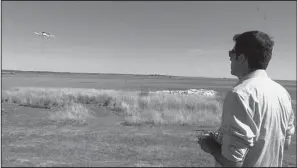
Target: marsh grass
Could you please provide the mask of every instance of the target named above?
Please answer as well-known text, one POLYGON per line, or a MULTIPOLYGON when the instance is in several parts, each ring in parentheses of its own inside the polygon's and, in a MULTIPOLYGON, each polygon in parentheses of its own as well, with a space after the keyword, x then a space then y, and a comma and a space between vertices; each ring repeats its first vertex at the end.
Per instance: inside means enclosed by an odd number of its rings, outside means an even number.
POLYGON ((218 124, 221 116, 222 103, 218 97, 209 97, 193 95, 175 95, 167 93, 151 93, 147 90, 135 91, 100 90, 92 89, 62 88, 44 88, 21 87, 8 90, 4 90, 2 94, 2 102, 11 103, 26 106, 50 109, 54 112, 49 119, 65 121, 63 120, 80 121, 85 122, 88 117, 94 117, 94 114, 88 110, 88 105, 95 105, 98 107, 103 107, 112 112, 125 118, 124 124, 128 125, 149 124, 196 124, 200 125, 211 124, 218 124))
POLYGON ((71 102, 69 104, 65 105, 63 109, 57 111, 50 114, 49 119, 52 121, 57 122, 57 124, 62 125, 69 123, 74 124, 84 125, 88 123, 87 122, 86 119, 92 116, 91 115, 89 112, 89 111, 84 105, 71 102))

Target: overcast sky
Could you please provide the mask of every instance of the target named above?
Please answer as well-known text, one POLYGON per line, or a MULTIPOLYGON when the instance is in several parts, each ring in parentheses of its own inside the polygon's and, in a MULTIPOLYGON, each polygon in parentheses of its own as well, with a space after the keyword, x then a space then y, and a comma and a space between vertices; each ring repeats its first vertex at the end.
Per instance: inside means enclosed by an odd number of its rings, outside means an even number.
POLYGON ((275 38, 275 46, 272 59, 268 68, 268 75, 274 79, 283 79, 296 80, 296 2, 219 2, 211 1, 207 2, 157 1, 128 2, 114 1, 107 2, 103 1, 66 1, 62 2, 56 1, 3 1, 2 6, 2 65, 4 69, 45 71, 105 73, 160 74, 186 76, 221 77, 230 77, 230 64, 228 52, 234 45, 232 38, 234 34, 252 30, 260 30, 266 32, 275 38), (51 40, 46 40, 33 34, 35 32, 45 31, 53 34, 57 37, 51 40))

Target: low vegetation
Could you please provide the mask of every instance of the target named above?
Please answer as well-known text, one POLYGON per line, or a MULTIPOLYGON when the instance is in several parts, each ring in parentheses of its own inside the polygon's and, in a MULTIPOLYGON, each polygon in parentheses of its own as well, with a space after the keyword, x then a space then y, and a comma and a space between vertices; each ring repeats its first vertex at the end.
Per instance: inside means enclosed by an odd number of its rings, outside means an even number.
MULTIPOLYGON (((2 115, 2 156, 2 163, 7 167, 27 166, 32 167, 78 167, 140 167, 144 166, 151 167, 157 166, 168 167, 208 167, 214 165, 214 159, 208 154, 202 151, 197 143, 197 135, 202 132, 197 130, 213 129, 219 123, 221 114, 223 93, 216 97, 212 97, 163 93, 152 93, 147 89, 143 89, 139 92, 133 91, 107 90, 64 88, 47 88, 19 87, 2 91, 2 101, 4 108, 2 115), (137 126, 144 124, 154 124, 154 127, 146 126, 137 126), (126 125, 138 125, 134 127, 119 125, 119 122, 126 125)), ((283 166, 296 167, 296 135, 292 140, 292 147, 284 153, 283 166)), ((295 111, 296 101, 293 101, 295 111)))
POLYGON ((52 88, 20 87, 8 90, 4 90, 2 94, 2 102, 12 103, 24 106, 51 109, 53 112, 50 119, 55 120, 73 120, 82 122, 86 122, 87 117, 92 117, 96 115, 96 110, 89 110, 90 106, 102 107, 125 118, 123 124, 129 125, 150 124, 191 124, 207 126, 208 125, 215 125, 219 124, 221 114, 222 104, 219 97, 211 97, 192 95, 174 95, 167 93, 151 93, 146 89, 141 90, 140 92, 132 91, 103 90, 89 89, 65 88, 52 88))

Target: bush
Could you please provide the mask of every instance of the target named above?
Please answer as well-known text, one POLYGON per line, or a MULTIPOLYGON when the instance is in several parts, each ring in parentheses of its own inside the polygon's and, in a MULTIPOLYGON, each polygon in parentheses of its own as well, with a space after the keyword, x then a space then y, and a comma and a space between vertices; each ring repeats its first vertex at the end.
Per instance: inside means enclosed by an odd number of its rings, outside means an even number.
POLYGON ((63 88, 58 89, 50 88, 30 88, 22 87, 3 91, 2 98, 5 102, 34 107, 51 109, 58 112, 53 115, 62 117, 63 116, 72 120, 76 117, 82 120, 91 115, 88 111, 88 105, 92 105, 105 108, 110 111, 118 115, 124 116, 126 124, 131 125, 148 124, 216 124, 220 121, 222 106, 222 102, 216 97, 209 98, 209 97, 193 95, 175 95, 167 93, 150 93, 147 89, 143 89, 139 92, 127 91, 103 90, 87 89, 63 88))

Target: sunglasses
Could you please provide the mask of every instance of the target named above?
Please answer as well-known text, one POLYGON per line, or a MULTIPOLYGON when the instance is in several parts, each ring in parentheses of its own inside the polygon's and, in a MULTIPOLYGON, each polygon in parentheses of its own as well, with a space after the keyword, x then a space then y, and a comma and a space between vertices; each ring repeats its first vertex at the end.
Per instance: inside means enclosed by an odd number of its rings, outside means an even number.
POLYGON ((239 54, 234 50, 230 50, 229 53, 229 57, 235 56, 239 54))
POLYGON ((229 57, 233 57, 231 56, 236 55, 236 51, 234 50, 230 50, 229 53, 229 57))

